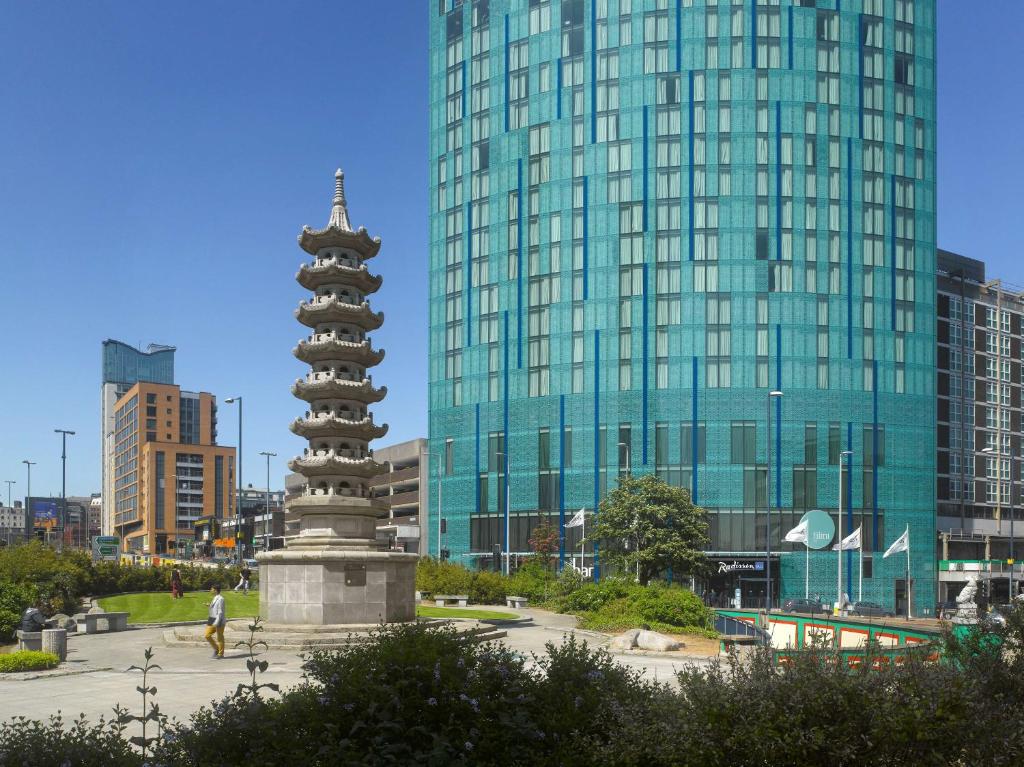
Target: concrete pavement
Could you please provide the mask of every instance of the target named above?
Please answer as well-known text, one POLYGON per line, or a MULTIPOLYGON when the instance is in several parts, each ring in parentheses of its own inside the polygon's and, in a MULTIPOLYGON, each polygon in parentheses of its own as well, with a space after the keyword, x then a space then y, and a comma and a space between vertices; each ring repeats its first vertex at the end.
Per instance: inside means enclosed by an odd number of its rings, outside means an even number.
MULTIPOLYGON (((110 715, 117 702, 138 714, 142 699, 135 689, 142 682, 139 672, 127 672, 129 665, 143 665, 145 648, 154 647, 154 662, 162 667, 150 675, 150 683, 158 688, 156 699, 163 713, 183 721, 197 708, 234 692, 238 684, 248 681, 246 666, 247 650, 228 648, 224 660, 214 660, 206 648, 164 645, 162 628, 137 628, 113 634, 76 635, 70 636, 68 662, 57 671, 13 678, 0 678, 0 722, 18 716, 42 720, 60 711, 67 720, 83 712, 91 722, 110 715)), ((508 627, 504 644, 525 655, 543 653, 547 642, 561 643, 576 621, 574 617, 533 610, 522 610, 535 622, 508 627)), ((667 682, 687 663, 708 663, 708 658, 650 656, 616 656, 619 662, 642 670, 651 678, 667 682)), ((271 665, 260 681, 278 683, 283 689, 294 685, 302 679, 301 659, 295 651, 271 650, 260 654, 271 665)), ((592 645, 602 645, 608 638, 588 632, 579 632, 579 637, 592 645)))

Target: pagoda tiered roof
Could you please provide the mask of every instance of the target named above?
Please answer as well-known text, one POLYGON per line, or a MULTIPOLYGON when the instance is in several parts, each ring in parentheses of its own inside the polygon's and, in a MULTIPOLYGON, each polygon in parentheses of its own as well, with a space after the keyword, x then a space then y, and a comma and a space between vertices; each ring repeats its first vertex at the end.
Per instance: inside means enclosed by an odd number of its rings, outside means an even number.
POLYGON ((312 291, 316 291, 319 287, 329 284, 342 283, 357 288, 365 294, 371 294, 377 291, 382 283, 382 277, 370 273, 365 265, 354 267, 334 262, 326 264, 315 264, 303 263, 296 274, 296 280, 302 286, 312 291))
POLYGON ((330 376, 311 381, 304 379, 297 379, 291 388, 292 393, 297 397, 308 402, 329 399, 338 399, 355 401, 369 404, 381 401, 386 395, 387 387, 374 388, 370 380, 353 381, 330 376))
POLYGON ((384 318, 383 313, 373 312, 367 302, 356 304, 347 303, 333 296, 320 296, 317 301, 301 301, 295 312, 295 316, 301 323, 313 328, 322 323, 331 322, 351 322, 366 330, 373 330, 378 328, 383 324, 384 318))
POLYGON ((365 367, 371 367, 380 363, 386 354, 383 350, 374 350, 369 340, 359 342, 342 340, 336 337, 325 334, 324 338, 316 338, 317 333, 312 338, 301 340, 293 350, 294 356, 300 360, 312 364, 326 360, 341 360, 359 363, 365 367))

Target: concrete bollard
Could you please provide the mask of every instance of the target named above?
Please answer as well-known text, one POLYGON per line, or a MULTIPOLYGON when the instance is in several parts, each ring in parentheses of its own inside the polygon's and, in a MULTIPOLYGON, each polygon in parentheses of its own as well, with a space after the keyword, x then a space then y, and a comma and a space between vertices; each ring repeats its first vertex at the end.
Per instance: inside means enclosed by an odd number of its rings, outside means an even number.
POLYGON ((41 648, 43 652, 49 652, 57 655, 61 662, 66 661, 67 655, 67 629, 45 629, 42 633, 42 639, 41 648))

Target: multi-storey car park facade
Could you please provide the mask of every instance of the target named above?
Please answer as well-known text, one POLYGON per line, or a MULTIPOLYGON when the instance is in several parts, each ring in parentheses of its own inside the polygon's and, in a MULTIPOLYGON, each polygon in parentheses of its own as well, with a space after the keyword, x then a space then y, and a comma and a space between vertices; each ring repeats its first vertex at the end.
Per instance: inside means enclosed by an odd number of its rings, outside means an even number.
MULTIPOLYGON (((442 465, 442 543, 456 559, 488 566, 493 545, 504 546, 507 503, 510 552, 527 552, 529 531, 542 515, 560 524, 582 506, 592 512, 621 472, 654 472, 687 489, 711 515, 713 577, 706 587, 741 594, 746 605, 763 598, 767 518, 771 505, 771 571, 778 597, 804 596, 804 548, 780 540, 807 509, 820 508, 838 516, 840 459, 846 463, 841 533, 863 527, 865 542, 864 598, 894 607, 906 595, 905 557, 881 558, 881 551, 910 526, 914 610, 930 612, 934 598, 935 482, 935 3, 904 0, 436 0, 430 4, 430 451, 442 465)), ((835 599, 837 555, 827 550, 810 555, 810 591, 835 599)), ((844 561, 844 591, 858 598, 856 557, 844 561)), ((578 549, 576 528, 565 530, 564 563, 578 549)))

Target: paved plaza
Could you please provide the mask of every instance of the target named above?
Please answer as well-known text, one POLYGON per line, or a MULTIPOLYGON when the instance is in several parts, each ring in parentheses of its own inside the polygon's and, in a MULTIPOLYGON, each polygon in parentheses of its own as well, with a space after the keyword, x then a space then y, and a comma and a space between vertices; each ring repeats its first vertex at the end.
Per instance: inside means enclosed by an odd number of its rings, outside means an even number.
MULTIPOLYGON (((169 646, 164 643, 165 628, 136 628, 115 634, 73 635, 69 640, 68 661, 60 670, 16 679, 0 679, 0 721, 14 717, 45 718, 60 711, 67 718, 83 713, 92 721, 109 716, 115 703, 138 712, 141 697, 134 688, 142 682, 139 673, 126 671, 130 665, 142 665, 145 648, 153 646, 159 670, 153 672, 149 682, 158 688, 157 700, 163 713, 183 721, 201 706, 235 691, 238 684, 247 681, 246 650, 228 648, 224 660, 214 660, 206 647, 169 646)), ((523 654, 543 653, 546 642, 561 642, 573 629, 575 617, 530 610, 520 612, 533 618, 533 623, 508 627, 505 644, 523 654)), ((709 663, 708 656, 688 655, 684 652, 661 655, 618 655, 619 662, 642 669, 652 679, 669 681, 677 670, 690 663, 709 663)), ((269 650, 260 656, 271 664, 260 681, 278 683, 283 689, 301 681, 301 657, 292 650, 269 650)), ((593 645, 602 644, 606 639, 590 632, 579 632, 578 637, 593 645)))

